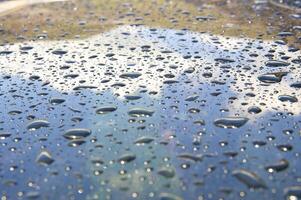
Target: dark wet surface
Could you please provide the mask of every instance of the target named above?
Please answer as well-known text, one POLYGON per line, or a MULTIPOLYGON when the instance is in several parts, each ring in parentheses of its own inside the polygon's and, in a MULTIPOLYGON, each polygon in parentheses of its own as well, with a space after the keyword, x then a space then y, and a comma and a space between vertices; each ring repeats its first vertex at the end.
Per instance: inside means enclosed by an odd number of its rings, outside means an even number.
POLYGON ((1 17, 3 21, 0 51, 0 108, 0 194, 2 199, 158 199, 166 200, 191 199, 284 199, 295 200, 301 198, 300 150, 301 118, 300 88, 301 58, 299 48, 300 32, 297 25, 300 21, 296 9, 278 8, 264 1, 251 2, 201 1, 154 1, 150 5, 158 10, 151 12, 137 0, 130 3, 114 1, 105 5, 101 0, 96 7, 90 7, 94 2, 63 2, 30 6, 32 12, 13 11, 1 17), (10 29, 10 23, 28 22, 26 15, 34 16, 35 10, 56 20, 61 19, 61 24, 41 21, 24 24, 25 32, 10 29), (109 23, 105 26, 91 25, 96 14, 95 10, 110 7, 104 14, 110 15, 117 10, 112 18, 100 19, 109 23), (76 4, 82 10, 66 19, 63 12, 57 17, 46 10, 55 7, 60 11, 74 8, 76 4), (73 23, 77 19, 75 28, 65 37, 58 36, 64 31, 63 24, 69 20, 73 23), (282 21, 274 20, 273 24, 269 24, 270 16, 278 16, 282 21), (255 13, 254 22, 243 21, 255 13), (243 6, 248 12, 233 9, 243 6), (21 32, 28 36, 17 39, 21 32), (236 20, 243 13, 247 18, 236 20), (45 29, 53 27, 51 34, 45 29), (219 14, 217 10, 222 10, 226 15, 219 14))

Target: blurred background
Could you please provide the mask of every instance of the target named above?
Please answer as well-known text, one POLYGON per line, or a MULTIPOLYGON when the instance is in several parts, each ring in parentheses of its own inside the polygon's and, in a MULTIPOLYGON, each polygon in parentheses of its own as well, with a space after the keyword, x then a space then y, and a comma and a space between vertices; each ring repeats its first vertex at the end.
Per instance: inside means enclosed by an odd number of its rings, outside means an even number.
POLYGON ((300 27, 301 13, 300 9, 301 5, 300 0, 172 0, 153 0, 149 1, 135 0, 69 0, 18 0, 6 1, 0 0, 0 43, 4 43, 31 40, 43 40, 84 38, 113 28, 122 25, 145 25, 155 27, 183 29, 188 29, 194 31, 205 32, 222 35, 235 36, 245 36, 253 38, 260 37, 258 38, 269 39, 275 38, 280 40, 285 43, 296 46, 300 46, 300 27), (278 35, 279 32, 286 32, 288 31, 292 33, 284 38, 278 35))

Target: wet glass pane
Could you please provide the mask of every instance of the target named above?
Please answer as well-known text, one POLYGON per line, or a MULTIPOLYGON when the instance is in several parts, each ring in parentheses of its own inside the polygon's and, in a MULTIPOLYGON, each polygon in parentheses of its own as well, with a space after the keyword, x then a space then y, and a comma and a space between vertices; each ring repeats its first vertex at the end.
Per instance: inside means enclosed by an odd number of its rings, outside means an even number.
POLYGON ((126 200, 130 199, 179 200, 275 199, 296 200, 301 199, 301 53, 301 1, 296 0, 90 0, 0 0, 0 200, 36 199, 47 200, 126 200))

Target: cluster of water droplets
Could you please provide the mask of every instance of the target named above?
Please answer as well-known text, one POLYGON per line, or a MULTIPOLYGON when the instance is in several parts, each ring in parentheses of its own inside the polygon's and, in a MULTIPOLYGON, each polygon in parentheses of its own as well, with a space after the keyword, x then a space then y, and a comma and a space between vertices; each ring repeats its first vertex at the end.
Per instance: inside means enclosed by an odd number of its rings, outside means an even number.
POLYGON ((185 30, 158 29, 139 26, 123 26, 114 30, 83 40, 20 43, 0 47, 1 94, 0 125, 0 185, 2 198, 13 199, 118 199, 164 199, 172 200, 185 199, 253 199, 300 198, 301 185, 300 164, 300 87, 301 58, 299 50, 272 42, 243 38, 233 38, 192 32, 185 30))

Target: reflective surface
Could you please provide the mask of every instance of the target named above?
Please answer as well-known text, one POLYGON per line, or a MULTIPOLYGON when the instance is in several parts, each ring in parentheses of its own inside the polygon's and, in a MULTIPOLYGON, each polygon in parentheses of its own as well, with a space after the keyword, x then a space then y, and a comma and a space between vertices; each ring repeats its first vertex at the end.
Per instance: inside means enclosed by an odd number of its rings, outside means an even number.
POLYGON ((237 1, 188 1, 134 1, 129 3, 113 1, 108 3, 100 2, 59 2, 47 4, 37 4, 12 10, 8 9, 2 17, 0 64, 1 107, 0 112, 0 190, 2 199, 160 199, 164 200, 195 199, 301 199, 300 151, 301 95, 299 36, 300 32, 297 6, 279 3, 285 7, 265 2, 237 1), (99 17, 101 9, 108 17, 99 17), (15 26, 21 22, 25 23, 23 27, 15 26), (282 20, 270 19, 275 16, 282 20))

